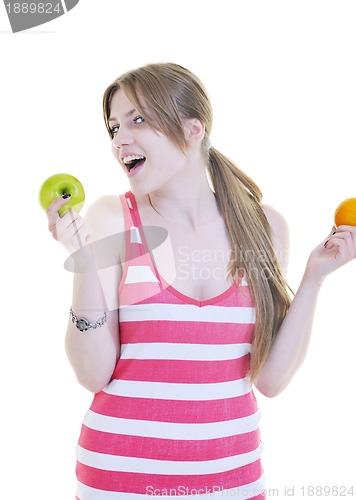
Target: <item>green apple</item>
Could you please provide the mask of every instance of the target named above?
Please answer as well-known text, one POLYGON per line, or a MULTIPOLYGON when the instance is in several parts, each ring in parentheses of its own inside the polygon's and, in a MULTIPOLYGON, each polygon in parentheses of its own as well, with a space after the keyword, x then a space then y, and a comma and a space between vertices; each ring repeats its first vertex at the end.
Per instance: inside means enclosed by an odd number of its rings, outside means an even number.
POLYGON ((56 198, 61 197, 66 194, 70 194, 70 198, 68 200, 60 209, 58 213, 61 216, 71 208, 79 212, 84 203, 85 197, 84 189, 80 181, 72 175, 65 173, 58 173, 45 180, 40 189, 39 197, 42 208, 46 210, 48 207, 56 198))

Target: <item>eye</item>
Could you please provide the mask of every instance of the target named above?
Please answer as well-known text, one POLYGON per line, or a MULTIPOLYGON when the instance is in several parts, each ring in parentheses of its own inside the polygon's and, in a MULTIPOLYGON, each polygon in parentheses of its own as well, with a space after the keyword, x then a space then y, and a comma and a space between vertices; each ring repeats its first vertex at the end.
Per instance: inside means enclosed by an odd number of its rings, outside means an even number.
POLYGON ((134 123, 139 124, 143 123, 144 121, 145 123, 145 119, 141 116, 138 116, 134 119, 134 123))
POLYGON ((119 127, 120 126, 116 125, 112 127, 111 126, 110 130, 112 134, 113 135, 117 134, 118 130, 119 132, 119 127))

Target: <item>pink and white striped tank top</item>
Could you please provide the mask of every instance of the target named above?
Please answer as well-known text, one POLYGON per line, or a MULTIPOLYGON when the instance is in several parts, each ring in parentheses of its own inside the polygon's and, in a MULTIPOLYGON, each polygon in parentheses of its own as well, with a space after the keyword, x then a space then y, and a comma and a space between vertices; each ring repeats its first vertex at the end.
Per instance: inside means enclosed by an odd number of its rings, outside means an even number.
POLYGON ((248 286, 243 280, 216 297, 200 302, 184 295, 162 281, 148 250, 134 196, 130 191, 121 197, 124 209, 127 239, 124 272, 120 288, 119 320, 120 324, 121 354, 110 382, 101 392, 95 395, 91 406, 85 417, 77 449, 77 500, 146 499, 150 496, 158 496, 162 499, 182 496, 187 500, 196 499, 197 495, 221 498, 232 496, 241 500, 264 499, 263 474, 260 458, 262 449, 259 430, 260 415, 247 373, 255 318, 255 311, 248 286))

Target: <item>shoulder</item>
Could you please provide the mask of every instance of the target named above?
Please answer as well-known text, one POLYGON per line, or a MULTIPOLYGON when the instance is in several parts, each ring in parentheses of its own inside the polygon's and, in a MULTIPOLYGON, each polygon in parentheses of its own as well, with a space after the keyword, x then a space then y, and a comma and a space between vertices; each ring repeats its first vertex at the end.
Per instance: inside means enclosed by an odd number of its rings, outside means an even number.
POLYGON ((101 282, 107 305, 110 310, 117 309, 117 291, 122 275, 122 264, 125 253, 125 234, 124 213, 121 201, 119 195, 106 195, 96 200, 85 212, 84 217, 86 223, 89 229, 90 237, 92 242, 101 282))
POLYGON ((288 262, 289 244, 289 230, 287 222, 280 212, 275 209, 269 205, 261 204, 263 210, 271 229, 271 234, 273 246, 282 268, 285 273, 286 271, 288 262))
POLYGON ((269 224, 270 224, 272 232, 276 234, 276 235, 286 233, 288 234, 289 231, 287 222, 283 215, 275 209, 269 205, 261 204, 263 210, 269 224))
POLYGON ((95 234, 95 238, 120 233, 124 231, 124 216, 122 204, 119 195, 105 195, 96 200, 86 211, 84 215, 84 219, 90 228, 95 234))

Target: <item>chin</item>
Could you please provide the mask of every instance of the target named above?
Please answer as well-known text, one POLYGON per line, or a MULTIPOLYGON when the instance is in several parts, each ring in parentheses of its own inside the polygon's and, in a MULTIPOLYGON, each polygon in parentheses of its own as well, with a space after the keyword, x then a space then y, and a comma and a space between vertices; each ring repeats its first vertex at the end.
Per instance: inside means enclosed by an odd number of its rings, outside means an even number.
POLYGON ((139 185, 135 183, 131 183, 130 181, 130 188, 131 192, 136 196, 134 197, 149 195, 152 191, 153 190, 149 190, 147 187, 139 185))
POLYGON ((136 196, 146 196, 155 192, 156 191, 160 190, 162 186, 160 185, 152 185, 152 183, 147 182, 143 181, 135 182, 135 180, 133 180, 129 179, 129 183, 131 192, 136 196))

